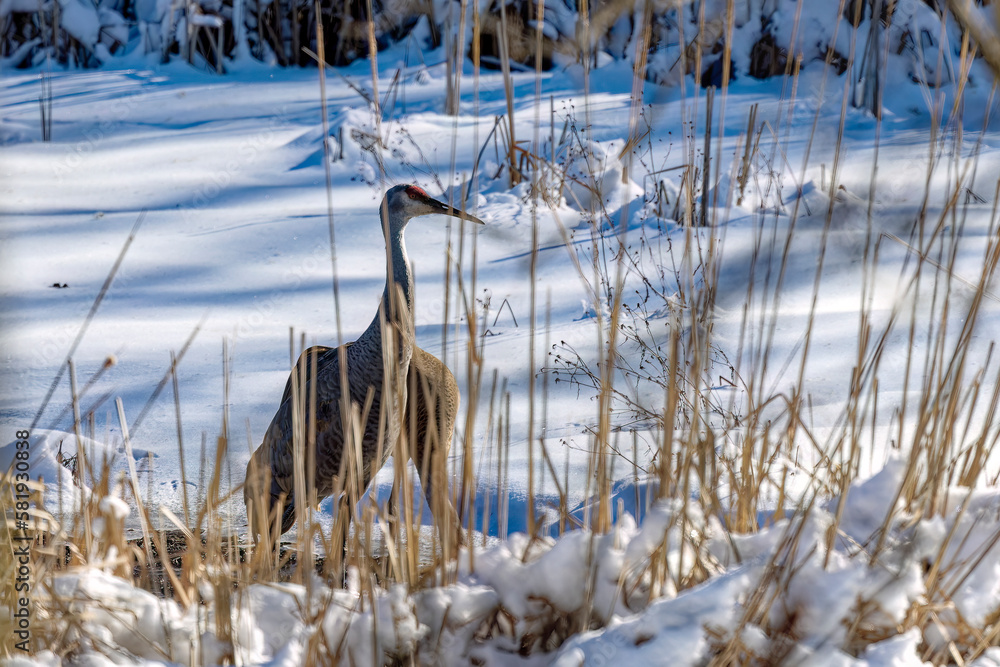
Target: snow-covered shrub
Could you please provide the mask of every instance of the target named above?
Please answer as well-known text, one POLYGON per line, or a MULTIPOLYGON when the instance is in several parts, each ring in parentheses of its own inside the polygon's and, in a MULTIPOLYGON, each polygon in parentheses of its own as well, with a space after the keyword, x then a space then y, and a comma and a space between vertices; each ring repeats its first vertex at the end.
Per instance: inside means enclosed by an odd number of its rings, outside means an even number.
POLYGON ((42 2, 27 2, 23 0, 3 0, 0 4, 0 56, 13 66, 35 66, 49 58, 72 67, 91 67, 107 62, 115 55, 124 52, 129 39, 129 32, 126 21, 115 6, 114 0, 95 4, 87 0, 46 0, 42 2))
MULTIPOLYGON (((836 3, 800 3, 795 0, 747 0, 734 3, 731 17, 727 0, 692 0, 681 3, 615 0, 596 4, 590 9, 589 26, 585 31, 577 5, 566 0, 505 0, 478 4, 479 63, 495 69, 505 57, 515 69, 534 69, 540 43, 542 69, 567 66, 589 58, 592 66, 643 62, 642 75, 649 81, 671 87, 690 75, 703 86, 722 85, 725 54, 729 54, 729 78, 749 77, 766 78, 791 72, 795 61, 803 68, 829 63, 842 76, 851 62, 857 66, 855 104, 874 110, 884 78, 902 75, 922 86, 956 85, 967 64, 962 64, 963 24, 931 0, 906 0, 879 4, 881 15, 873 17, 871 2, 851 2, 839 16, 836 3)), ((132 4, 116 0, 1 0, 0 5, 0 56, 13 66, 34 66, 48 57, 72 67, 92 67, 129 52, 158 54, 164 60, 177 56, 222 70, 226 59, 248 56, 283 66, 315 66, 318 19, 322 24, 326 62, 342 66, 367 55, 372 38, 378 49, 416 38, 418 48, 436 48, 446 43, 445 34, 457 35, 459 57, 472 58, 473 8, 467 6, 463 17, 458 0, 376 0, 370 3, 360 0, 342 3, 325 0, 318 5, 308 0, 272 0, 258 3, 241 0, 138 0, 132 4)), ((995 34, 997 26, 986 25, 985 35, 995 34)))

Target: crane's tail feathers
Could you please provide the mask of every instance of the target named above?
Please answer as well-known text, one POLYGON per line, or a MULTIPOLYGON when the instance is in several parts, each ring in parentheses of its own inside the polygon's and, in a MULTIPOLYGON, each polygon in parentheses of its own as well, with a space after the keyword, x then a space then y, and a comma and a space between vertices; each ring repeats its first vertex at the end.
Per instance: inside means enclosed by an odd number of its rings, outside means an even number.
POLYGON ((286 533, 295 524, 295 505, 294 494, 283 490, 277 480, 272 478, 270 492, 269 518, 273 525, 274 518, 277 511, 281 512, 281 518, 280 527, 278 535, 286 533))
MULTIPOLYGON (((294 524, 296 519, 295 514, 295 506, 290 495, 285 501, 281 519, 280 533, 283 534, 290 530, 294 524)), ((276 503, 277 499, 272 498, 272 503, 276 503)))
POLYGON ((258 485, 249 483, 245 487, 245 501, 250 522, 249 529, 251 535, 255 542, 262 540, 273 544, 294 525, 296 514, 293 494, 285 493, 275 481, 271 480, 269 492, 261 493, 258 485), (276 525, 276 518, 280 518, 280 526, 276 525))

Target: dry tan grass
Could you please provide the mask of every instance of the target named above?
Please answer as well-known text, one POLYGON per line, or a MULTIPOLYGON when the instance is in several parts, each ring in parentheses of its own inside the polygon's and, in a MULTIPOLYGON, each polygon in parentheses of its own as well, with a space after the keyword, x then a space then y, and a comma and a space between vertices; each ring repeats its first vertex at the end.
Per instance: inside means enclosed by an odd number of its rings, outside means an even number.
MULTIPOLYGON (((742 348, 728 354, 748 361, 732 364, 713 340, 712 324, 721 258, 717 234, 702 244, 693 227, 725 228, 716 208, 698 204, 698 195, 726 168, 743 197, 753 166, 782 130, 757 122, 754 108, 730 165, 723 159, 721 136, 712 141, 713 104, 726 105, 725 85, 685 137, 687 198, 672 209, 689 230, 675 256, 680 295, 653 290, 641 309, 622 303, 626 274, 642 268, 626 250, 626 226, 593 203, 587 212, 593 226, 591 266, 582 263, 563 228, 568 253, 594 300, 600 358, 590 362, 573 352, 560 357, 559 368, 599 397, 592 433, 588 496, 597 499, 588 522, 595 536, 612 531, 611 466, 627 457, 617 442, 623 413, 652 426, 659 446, 650 472, 659 479, 658 497, 677 507, 661 544, 622 589, 640 607, 659 596, 690 588, 721 570, 706 548, 706 535, 698 517, 717 517, 730 537, 760 531, 759 517, 778 500, 773 523, 789 514, 803 519, 825 499, 838 498, 827 533, 827 559, 837 539, 847 490, 856 480, 879 399, 877 376, 889 330, 877 330, 863 307, 858 333, 856 369, 838 436, 822 442, 812 431, 804 379, 812 333, 807 327, 796 384, 784 394, 765 391, 780 290, 788 269, 794 225, 789 229, 772 293, 760 295, 748 280, 746 302, 766 307, 745 310, 742 348), (797 442, 813 445, 810 491, 793 504, 785 495, 785 481, 797 442), (739 414, 713 397, 709 375, 725 365, 731 383, 745 392, 748 409, 739 414), (654 408, 633 401, 621 384, 626 380, 661 391, 664 400, 654 408), (653 311, 668 312, 669 332, 659 339, 643 323, 653 311), (680 564, 667 561, 667 531, 683 540, 680 564), (772 428, 765 414, 775 404, 784 406, 781 427, 772 428), (738 456, 720 456, 722 440, 740 443, 738 456), (635 353, 647 360, 640 370, 631 362, 635 353), (605 228, 621 230, 617 236, 600 233, 605 228)), ((43 486, 33 483, 31 566, 37 588, 48 590, 51 607, 36 615, 36 643, 68 656, 78 647, 61 635, 66 614, 50 586, 54 575, 82 567, 99 567, 189 608, 202 604, 208 587, 215 605, 216 637, 232 642, 229 607, 250 584, 292 581, 310 589, 318 576, 338 588, 351 568, 371 599, 376 588, 402 582, 412 591, 455 580, 456 536, 442 529, 423 540, 413 508, 407 504, 357 513, 359 459, 347 466, 336 525, 327 535, 307 505, 298 508, 296 540, 274 550, 251 547, 218 509, 242 488, 223 489, 222 476, 230 426, 226 415, 203 501, 166 525, 156 525, 135 474, 117 480, 82 457, 76 464, 100 481, 69 526, 42 509, 43 486), (121 523, 100 503, 106 495, 126 498, 139 508, 143 539, 127 541, 121 523), (371 527, 385 527, 377 547, 371 527)), ((972 334, 1000 260, 1000 240, 994 228, 967 305, 951 304, 952 293, 943 294, 937 322, 923 323, 912 301, 900 300, 889 321, 906 327, 911 344, 922 336, 931 348, 907 364, 930 363, 915 397, 920 420, 914 428, 904 422, 905 404, 895 427, 907 466, 894 503, 873 543, 856 552, 876 566, 898 521, 946 515, 947 494, 966 488, 957 516, 966 513, 973 486, 996 482, 983 478, 998 438, 994 421, 1000 386, 970 359, 972 334), (979 433, 968 433, 971 414, 984 401, 990 417, 979 433), (952 339, 947 314, 960 306, 968 311, 961 331, 952 339)), ((437 486, 433 507, 459 506, 471 534, 471 499, 483 467, 504 485, 510 445, 510 401, 504 384, 483 377, 485 315, 475 312, 475 282, 467 285, 456 274, 468 325, 467 354, 465 412, 458 487, 437 486), (473 426, 483 400, 488 407, 487 444, 473 442, 473 426)), ((999 640, 1000 610, 982 627, 972 627, 957 614, 951 598, 976 561, 956 563, 945 558, 948 544, 968 537, 952 532, 923 574, 928 593, 895 629, 875 624, 873 603, 861 598, 843 648, 857 654, 874 642, 909 629, 948 626, 954 638, 943 647, 923 644, 924 657, 937 664, 972 660, 999 640)), ((784 624, 771 624, 771 613, 799 574, 793 563, 807 522, 789 521, 758 585, 742 604, 736 633, 710 630, 715 665, 777 664, 787 657, 798 639, 793 613, 784 624), (762 627, 768 642, 766 651, 747 643, 743 628, 762 627)), ((492 140, 502 142, 510 182, 531 181, 535 205, 553 211, 571 181, 600 194, 600 174, 571 174, 566 158, 586 155, 586 143, 571 130, 558 142, 552 117, 547 155, 536 133, 530 149, 514 133, 514 100, 509 67, 504 69, 509 115, 492 140)), ((956 254, 934 255, 947 224, 963 215, 960 178, 936 218, 924 207, 916 224, 925 232, 907 246, 916 261, 913 288, 939 270, 955 275, 956 254)), ((560 495, 560 529, 573 528, 566 501, 568 483, 533 425, 547 407, 533 372, 538 363, 532 347, 529 447, 532 472, 540 460, 560 495)), ((481 17, 476 34, 499 33, 508 58, 523 61, 538 50, 541 37, 527 33, 516 17, 481 17)), ((13 479, 0 477, 0 504, 8 518, 0 536, 0 605, 14 607, 12 495, 13 479)), ((536 619, 525 651, 552 650, 573 633, 601 625, 588 611, 559 623, 554 616, 536 619)), ((308 647, 307 664, 322 664, 343 654, 317 634, 308 647)), ((516 620, 498 611, 477 630, 483 636, 512 633, 516 620)), ((641 173, 632 156, 642 144, 643 128, 634 120, 624 158, 626 175, 641 173)), ((840 166, 836 161, 828 178, 830 207, 825 213, 823 240, 830 234, 840 166)), ((305 498, 311 491, 303 454, 295 494, 305 498)), ((875 249, 866 247, 862 267, 869 285, 874 279, 875 249)), ((314 425, 296 423, 296 440, 306 453, 314 425)), ((409 478, 398 470, 396 499, 412 497, 409 478)), ((952 165, 961 175, 974 172, 979 153, 952 165)), ((701 35, 732 29, 732 24, 708 21, 701 35)), ((810 324, 815 314, 823 263, 816 270, 810 324)), ((532 332, 539 307, 532 261, 532 332)), ((594 17, 602 25, 618 3, 607 3, 594 17)), ((318 623, 323 611, 302 611, 305 623, 318 623)), ((403 437, 395 453, 405 461, 410 443, 403 437)), ((533 259, 538 252, 537 216, 533 216, 533 259)), ((642 78, 637 78, 634 107, 641 106, 642 78)), ((75 431, 82 431, 78 401, 74 401, 75 431)), ((930 149, 949 139, 932 135, 930 149)), ((3 653, 12 654, 12 640, 4 639, 3 653)), ((690 57, 696 61, 701 51, 693 41, 690 57)), ((841 109, 840 144, 847 107, 841 109)), ((527 481, 532 494, 540 481, 532 478, 527 481)), ((798 81, 789 67, 793 92, 798 81)), ((542 530, 530 517, 531 532, 542 530)))

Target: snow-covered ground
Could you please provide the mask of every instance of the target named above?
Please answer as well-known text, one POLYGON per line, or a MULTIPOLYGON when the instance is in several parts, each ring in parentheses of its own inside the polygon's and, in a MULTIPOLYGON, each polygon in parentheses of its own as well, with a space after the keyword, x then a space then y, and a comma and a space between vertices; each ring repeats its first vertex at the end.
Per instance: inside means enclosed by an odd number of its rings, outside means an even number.
MULTIPOLYGON (((387 185, 412 181, 445 198, 471 191, 462 205, 488 223, 474 230, 443 218, 418 218, 407 228, 406 243, 416 272, 416 343, 446 361, 469 396, 467 301, 479 323, 484 378, 475 423, 460 419, 458 441, 471 429, 479 506, 508 507, 484 524, 494 538, 526 530, 528 468, 533 458, 537 506, 556 504, 558 483, 576 507, 587 502, 589 453, 598 407, 594 392, 550 373, 536 375, 536 410, 529 411, 529 379, 571 349, 593 367, 599 357, 595 272, 625 238, 639 269, 625 276, 625 301, 662 336, 683 293, 713 285, 712 359, 705 394, 719 413, 705 412, 720 458, 738 459, 742 440, 731 416, 754 413, 759 428, 788 419, 782 403, 752 404, 797 386, 801 354, 809 346, 800 388, 809 421, 782 453, 787 496, 768 488, 760 512, 790 511, 816 490, 814 469, 856 460, 860 478, 841 507, 829 488, 817 506, 736 539, 691 504, 685 527, 702 535, 698 554, 677 547, 679 504, 646 505, 644 472, 657 450, 656 423, 621 408, 614 413, 617 443, 630 458, 614 457, 615 494, 626 510, 613 533, 593 539, 584 531, 531 543, 522 536, 499 542, 457 565, 457 584, 415 593, 396 588, 362 603, 362 586, 332 591, 317 583, 314 601, 294 585, 252 585, 232 604, 235 649, 213 634, 213 615, 158 599, 97 568, 57 574, 44 595, 59 595, 112 655, 146 663, 219 663, 230 651, 241 664, 297 665, 316 631, 357 665, 418 652, 426 664, 699 664, 736 635, 742 655, 797 664, 914 664, 960 638, 961 628, 994 624, 1000 604, 1000 494, 993 485, 1000 461, 989 459, 975 494, 952 486, 936 518, 899 513, 876 560, 864 554, 896 499, 909 446, 920 435, 922 386, 936 372, 934 339, 958 342, 972 306, 981 308, 957 390, 982 394, 953 448, 997 437, 987 405, 998 380, 991 351, 1000 327, 996 290, 974 300, 996 222, 1000 121, 981 62, 957 112, 952 94, 893 77, 881 125, 861 109, 841 111, 842 79, 818 66, 802 71, 793 102, 781 77, 762 82, 743 76, 715 103, 712 227, 697 230, 677 223, 683 167, 703 145, 705 92, 647 87, 639 105, 633 103, 630 65, 594 69, 586 91, 579 67, 542 74, 513 74, 516 137, 577 175, 551 207, 530 197, 530 183, 509 187, 495 118, 508 112, 501 75, 486 73, 464 89, 458 117, 444 114, 444 68, 439 51, 425 55, 429 66, 405 66, 402 46, 380 53, 379 95, 391 89, 380 123, 359 91, 373 87, 367 60, 328 76, 331 188, 339 303, 334 303, 318 73, 242 62, 222 78, 177 65, 47 73, 53 96, 52 142, 39 141, 39 70, 0 76, 0 310, 0 422, 4 427, 0 469, 14 460, 13 432, 32 426, 31 473, 66 482, 59 507, 70 513, 78 493, 56 456, 76 453, 67 374, 39 417, 40 407, 137 219, 144 217, 104 299, 72 355, 84 413, 95 405, 92 452, 111 452, 125 472, 115 398, 121 398, 146 505, 183 515, 183 492, 202 493, 225 417, 230 429, 223 483, 236 486, 274 411, 289 369, 289 328, 313 345, 353 340, 371 320, 386 274, 376 207, 387 185), (496 423, 489 424, 493 372, 510 395, 506 478, 498 480, 496 423), (850 422, 852 370, 877 352, 877 405, 865 404, 861 421, 850 422), (751 106, 764 127, 742 201, 732 195, 751 106), (938 595, 947 602, 922 636, 908 615, 914 601, 938 595), (852 623, 862 623, 871 644, 852 655, 842 643, 852 623), (684 246, 704 248, 717 275, 685 262, 684 246), (151 399, 196 328, 177 370, 179 422, 170 381, 151 399), (742 616, 756 595, 778 595, 763 618, 742 616), (863 451, 835 446, 857 423, 864 427, 863 451), (765 635, 776 627, 797 640, 780 656, 765 635), (537 231, 536 318, 531 322, 533 228, 537 231), (665 581, 648 564, 658 548, 674 578, 665 581), (667 296, 643 302, 641 273, 667 296), (526 444, 541 437, 558 476, 526 444), (925 572, 935 564, 943 574, 931 592, 925 572), (772 581, 775 562, 798 574, 772 581), (601 202, 583 184, 593 174, 600 185, 601 202), (839 511, 839 532, 831 544, 826 531, 839 511), (626 152, 632 118, 640 141, 626 152), (660 178, 670 202, 653 200, 660 178), (948 209, 960 179, 963 201, 948 209), (677 592, 678 580, 705 582, 677 592), (378 132, 386 148, 367 149, 378 132), (872 334, 858 352, 862 325, 872 334), (500 628, 483 641, 483 624, 500 628)), ((641 381, 625 393, 652 415, 663 402, 663 387, 641 381)), ((246 526, 241 502, 226 507, 228 526, 246 526)), ((376 494, 386 495, 393 480, 387 469, 376 480, 376 494)), ((1000 664, 1000 650, 992 647, 976 664, 1000 664)), ((38 654, 31 664, 61 664, 53 654, 38 654)), ((87 664, 109 664, 94 647, 87 664)))
MULTIPOLYGON (((409 593, 403 584, 368 590, 352 569, 345 589, 331 589, 317 578, 309 588, 295 584, 252 584, 225 601, 230 630, 224 635, 215 593, 207 584, 198 588, 205 605, 164 600, 110 573, 114 558, 55 574, 38 594, 34 624, 76 649, 69 659, 42 649, 32 658, 14 656, 6 665, 231 664, 302 665, 321 642, 337 664, 389 664, 413 655, 427 665, 607 665, 609 660, 638 665, 701 665, 728 649, 732 664, 861 666, 924 665, 923 656, 947 657, 955 642, 965 650, 979 641, 967 629, 988 627, 997 608, 1000 556, 994 546, 1000 530, 1000 496, 995 492, 972 495, 958 488, 944 518, 921 519, 901 513, 877 558, 867 558, 873 533, 894 502, 906 465, 896 460, 871 479, 851 487, 832 548, 828 540, 838 499, 750 535, 733 536, 716 520, 674 501, 654 506, 640 527, 626 514, 612 532, 598 537, 585 530, 570 531, 559 539, 532 540, 523 534, 458 559, 454 583, 409 593), (944 596, 949 600, 923 635, 912 617, 916 604, 944 596), (681 531, 698 535, 698 549, 690 549, 681 531), (936 566, 940 575, 930 590, 926 572, 936 566), (675 581, 699 582, 678 592, 675 581), (969 504, 957 520, 955 508, 963 500, 969 504)), ((975 666, 1000 665, 1000 650, 987 637, 975 666)))

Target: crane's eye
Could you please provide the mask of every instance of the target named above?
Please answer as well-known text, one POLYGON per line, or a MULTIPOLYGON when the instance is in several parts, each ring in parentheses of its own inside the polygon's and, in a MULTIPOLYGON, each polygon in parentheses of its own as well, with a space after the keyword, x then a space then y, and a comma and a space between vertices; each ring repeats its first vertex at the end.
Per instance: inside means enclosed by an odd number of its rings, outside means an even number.
POLYGON ((410 185, 405 190, 409 198, 413 200, 424 199, 428 197, 426 193, 420 188, 418 186, 410 185))

